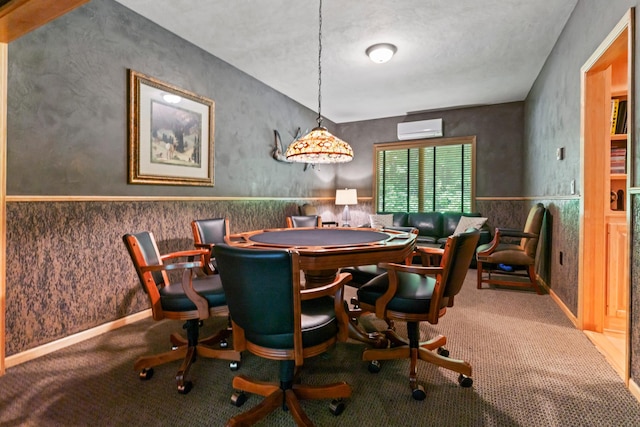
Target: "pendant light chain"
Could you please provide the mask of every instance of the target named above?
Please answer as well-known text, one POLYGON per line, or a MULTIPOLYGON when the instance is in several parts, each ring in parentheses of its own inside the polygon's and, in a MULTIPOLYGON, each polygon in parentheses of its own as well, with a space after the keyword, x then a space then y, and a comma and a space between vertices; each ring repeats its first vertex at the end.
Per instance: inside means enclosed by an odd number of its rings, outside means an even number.
POLYGON ((322 0, 319 0, 319 20, 318 43, 318 115, 317 119, 318 125, 307 134, 291 143, 285 152, 285 156, 288 161, 310 164, 312 165, 330 163, 342 163, 351 161, 353 158, 353 150, 348 143, 333 135, 325 128, 322 125, 322 115, 321 111, 322 93, 322 71, 321 67, 322 47, 322 0))
POLYGON ((318 127, 321 127, 322 120, 321 111, 321 94, 322 74, 321 67, 322 45, 322 0, 319 0, 319 22, 318 53, 318 117, 317 119, 318 127))

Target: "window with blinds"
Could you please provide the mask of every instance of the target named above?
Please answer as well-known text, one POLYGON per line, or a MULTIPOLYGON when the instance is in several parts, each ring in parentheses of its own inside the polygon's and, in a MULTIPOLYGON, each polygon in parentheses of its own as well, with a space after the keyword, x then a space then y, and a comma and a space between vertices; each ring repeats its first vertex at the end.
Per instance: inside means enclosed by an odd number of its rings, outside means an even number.
POLYGON ((472 212, 475 208, 474 191, 475 137, 462 137, 460 138, 445 138, 396 143, 375 144, 375 189, 376 211, 381 212, 395 212, 400 211, 411 212, 444 211, 472 212))

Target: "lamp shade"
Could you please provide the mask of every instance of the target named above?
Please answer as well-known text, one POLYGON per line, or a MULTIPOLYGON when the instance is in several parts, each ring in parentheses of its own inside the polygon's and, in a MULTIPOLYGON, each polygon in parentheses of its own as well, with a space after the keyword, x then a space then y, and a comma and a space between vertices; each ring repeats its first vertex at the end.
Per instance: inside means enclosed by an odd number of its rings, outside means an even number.
POLYGON ((357 205, 357 189, 337 189, 336 192, 336 196, 335 205, 357 205))
POLYGON ((306 135, 298 139, 289 145, 285 154, 286 158, 290 161, 314 164, 339 163, 348 162, 353 159, 353 151, 349 144, 329 133, 327 129, 319 125, 306 135))

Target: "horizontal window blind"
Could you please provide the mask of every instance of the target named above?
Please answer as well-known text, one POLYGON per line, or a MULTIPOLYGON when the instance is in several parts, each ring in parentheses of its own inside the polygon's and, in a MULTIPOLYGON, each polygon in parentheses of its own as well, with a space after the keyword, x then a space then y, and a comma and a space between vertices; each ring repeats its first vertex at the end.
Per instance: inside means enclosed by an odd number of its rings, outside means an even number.
POLYGON ((418 144, 413 147, 378 149, 376 155, 376 194, 377 212, 394 212, 399 211, 414 212, 437 211, 454 211, 471 212, 473 204, 473 143, 456 144, 439 144, 431 142, 422 146, 418 144))

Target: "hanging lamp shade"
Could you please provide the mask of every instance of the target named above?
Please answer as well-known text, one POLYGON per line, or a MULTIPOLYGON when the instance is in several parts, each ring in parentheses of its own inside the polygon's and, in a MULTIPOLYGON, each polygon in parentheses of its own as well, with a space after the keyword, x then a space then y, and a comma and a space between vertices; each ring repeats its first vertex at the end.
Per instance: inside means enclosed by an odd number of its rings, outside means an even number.
POLYGON ((286 158, 291 161, 314 164, 341 163, 348 162, 353 159, 353 150, 349 144, 333 135, 325 128, 325 127, 319 126, 312 129, 309 133, 290 144, 286 151, 286 158))
POLYGON ((321 104, 322 72, 321 62, 322 52, 322 0, 319 0, 319 7, 318 57, 318 115, 317 120, 318 126, 313 129, 306 135, 291 143, 285 152, 285 156, 288 161, 312 164, 342 163, 351 161, 354 155, 353 150, 349 144, 331 134, 322 124, 321 104))

